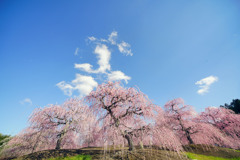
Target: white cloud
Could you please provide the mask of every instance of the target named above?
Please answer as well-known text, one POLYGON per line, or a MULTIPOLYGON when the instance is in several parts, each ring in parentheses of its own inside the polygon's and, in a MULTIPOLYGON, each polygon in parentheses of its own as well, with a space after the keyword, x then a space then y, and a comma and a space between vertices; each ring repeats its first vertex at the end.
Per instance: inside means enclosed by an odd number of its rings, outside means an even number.
POLYGON ((131 77, 125 75, 123 72, 119 71, 113 71, 109 74, 108 75, 108 80, 111 81, 115 81, 124 80, 127 84, 129 79, 130 81, 131 77))
POLYGON ((113 31, 109 36, 108 40, 112 45, 116 45, 116 41, 118 34, 116 31, 113 31))
POLYGON ((24 105, 25 104, 33 105, 32 104, 32 100, 30 98, 26 98, 22 100, 21 99, 20 104, 24 105))
POLYGON ((74 64, 74 68, 79 69, 86 72, 91 73, 95 72, 92 70, 92 65, 88 63, 84 63, 82 64, 74 64))
POLYGON ((109 51, 107 46, 103 44, 101 45, 97 45, 94 52, 97 56, 99 60, 98 59, 99 69, 98 68, 97 73, 104 73, 107 71, 105 70, 110 70, 111 68, 110 64, 109 63, 111 55, 111 52, 109 51))
POLYGON ((88 36, 88 40, 92 41, 91 42, 95 41, 96 44, 106 43, 109 44, 109 43, 114 46, 117 46, 119 51, 124 54, 128 56, 128 55, 132 56, 133 54, 131 50, 131 48, 130 44, 124 41, 118 42, 117 43, 118 36, 118 32, 114 31, 109 35, 108 34, 108 39, 102 39, 104 38, 98 39, 93 36, 89 37, 88 36))
POLYGON ((75 49, 74 55, 78 55, 79 49, 80 48, 76 48, 76 51, 75 49))
POLYGON ((62 81, 56 84, 57 88, 58 87, 63 91, 65 95, 70 96, 72 95, 74 88, 71 84, 66 83, 65 81, 62 81))
POLYGON ((90 73, 106 73, 106 71, 110 71, 111 69, 111 65, 109 63, 111 57, 111 53, 106 45, 102 44, 98 44, 100 45, 97 45, 94 51, 94 54, 96 54, 98 59, 99 68, 97 70, 93 70, 92 67, 92 65, 88 63, 76 64, 74 64, 74 68, 79 69, 85 72, 90 73))
POLYGON ((72 83, 75 87, 73 88, 76 90, 80 93, 80 96, 88 95, 96 86, 97 88, 98 83, 95 81, 93 77, 89 76, 82 75, 80 74, 76 74, 76 78, 72 81, 72 83))
POLYGON ((100 39, 101 42, 110 42, 108 40, 104 39, 100 39))
POLYGON ((208 92, 211 85, 216 82, 218 81, 218 77, 214 76, 211 76, 204 78, 200 80, 195 83, 197 86, 198 84, 200 88, 197 92, 197 93, 202 95, 208 92))
POLYGON ((70 96, 72 95, 74 91, 78 91, 80 95, 80 96, 84 96, 89 94, 96 86, 97 88, 98 83, 95 81, 93 77, 89 76, 82 75, 80 74, 76 74, 76 78, 70 83, 66 83, 65 81, 60 82, 56 85, 65 93, 63 94, 70 96))
POLYGON ((91 36, 92 37, 88 37, 88 38, 90 41, 94 41, 97 40, 95 37, 91 36))
POLYGON ((128 57, 128 55, 132 56, 133 54, 131 51, 130 44, 127 43, 123 41, 121 43, 117 44, 118 48, 120 52, 126 54, 128 57))
MULTIPOLYGON (((123 80, 127 83, 131 78, 121 71, 112 71, 110 62, 111 56, 111 52, 108 47, 111 46, 117 46, 119 51, 124 54, 127 55, 133 55, 131 51, 130 44, 124 41, 123 40, 120 44, 117 40, 119 34, 115 31, 113 31, 109 36, 108 34, 108 39, 106 39, 100 38, 100 39, 93 37, 95 36, 88 37, 88 40, 95 45, 95 48, 93 53, 96 55, 97 59, 97 64, 100 66, 96 69, 93 69, 93 65, 89 63, 83 63, 79 64, 75 63, 74 66, 75 69, 79 69, 81 71, 88 75, 86 75, 76 74, 76 78, 69 83, 62 81, 55 85, 58 87, 63 91, 65 95, 72 96, 74 91, 78 91, 80 95, 81 96, 88 95, 98 84, 95 80, 90 74, 94 74, 95 78, 97 76, 99 81, 103 81, 105 80, 101 78, 105 78, 107 77, 109 81, 118 81, 123 80)), ((80 48, 76 48, 75 55, 78 55, 79 49, 80 48)))

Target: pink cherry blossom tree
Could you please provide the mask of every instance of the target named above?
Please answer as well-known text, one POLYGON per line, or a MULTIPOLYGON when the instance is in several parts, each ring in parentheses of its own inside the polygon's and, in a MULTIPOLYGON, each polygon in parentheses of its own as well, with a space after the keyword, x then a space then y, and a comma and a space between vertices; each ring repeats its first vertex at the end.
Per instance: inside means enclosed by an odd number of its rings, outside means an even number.
POLYGON ((154 126, 152 130, 152 145, 157 146, 158 146, 164 149, 168 149, 178 151, 182 150, 182 145, 179 139, 173 131, 171 127, 169 127, 169 118, 168 120, 165 116, 165 112, 161 109, 163 108, 158 107, 156 111, 157 115, 154 118, 155 121, 154 126))
POLYGON ((194 111, 192 106, 186 105, 184 104, 184 100, 180 98, 169 101, 169 102, 166 103, 165 108, 165 118, 166 116, 168 126, 172 128, 172 129, 175 133, 180 139, 182 144, 206 144, 210 145, 227 146, 231 146, 231 141, 218 129, 208 124, 198 121, 198 114, 194 111))
POLYGON ((58 149, 62 148, 69 149, 78 148, 83 146, 87 144, 94 143, 95 139, 95 134, 97 124, 96 119, 92 111, 82 100, 76 99, 69 99, 61 105, 50 105, 43 108, 39 108, 35 109, 29 119, 30 126, 17 135, 11 139, 3 151, 4 155, 10 156, 17 156, 26 154, 38 151, 50 149, 58 149))
POLYGON ((36 130, 30 127, 28 127, 12 138, 3 149, 1 155, 4 157, 2 158, 11 157, 15 157, 27 154, 32 153, 35 151, 37 151, 49 149, 53 149, 55 147, 51 144, 53 144, 53 136, 52 138, 48 131, 40 130, 36 130))
POLYGON ((11 139, 4 149, 3 151, 4 155, 10 156, 17 156, 26 154, 38 151, 50 149, 59 149, 63 148, 68 149, 78 148, 84 146, 92 144, 96 141, 96 133, 98 125, 95 117, 91 109, 82 100, 75 98, 77 99, 70 99, 66 101, 61 105, 50 105, 43 108, 39 108, 35 109, 29 119, 30 126, 17 135, 11 139))
POLYGON ((232 110, 220 107, 207 107, 204 112, 201 113, 199 117, 199 121, 205 123, 210 124, 215 127, 224 132, 228 137, 232 139, 233 143, 231 144, 235 145, 231 147, 236 148, 240 148, 240 116, 239 114, 235 114, 232 110))
POLYGON ((31 127, 37 130, 41 129, 47 131, 53 131, 55 132, 51 134, 54 134, 56 140, 57 140, 55 149, 60 149, 61 145, 61 143, 65 135, 69 132, 73 132, 75 129, 76 128, 72 126, 73 120, 71 116, 67 113, 68 111, 63 107, 59 105, 50 105, 50 106, 40 109, 36 109, 33 113, 31 117, 30 116, 30 121, 31 127))
POLYGON ((89 131, 94 127, 96 121, 91 111, 87 105, 82 102, 84 101, 77 99, 70 99, 63 103, 63 105, 51 105, 47 107, 40 109, 36 109, 33 113, 29 120, 32 128, 46 130, 50 130, 55 132, 51 134, 54 134, 56 138, 56 145, 55 149, 60 149, 62 145, 63 146, 62 142, 66 142, 65 143, 69 142, 68 148, 75 148, 79 145, 76 141, 77 137, 75 136, 80 136, 82 137, 93 132, 89 131), (75 134, 77 133, 81 134, 79 135, 75 134))
POLYGON ((196 133, 197 132, 196 128, 196 124, 192 122, 192 120, 197 113, 193 110, 192 106, 186 105, 184 104, 184 100, 180 98, 177 98, 166 103, 164 107, 165 109, 165 116, 167 120, 167 124, 172 128, 181 139, 184 137, 186 138, 189 144, 193 144, 194 142, 191 136, 191 135, 196 133))
POLYGON ((125 88, 121 86, 119 82, 109 82, 106 84, 102 84, 98 86, 96 90, 91 92, 85 99, 91 104, 91 108, 95 111, 100 121, 102 121, 102 129, 107 133, 108 131, 107 138, 112 137, 112 139, 116 139, 116 137, 120 137, 119 140, 121 140, 121 137, 126 140, 129 146, 129 151, 134 150, 134 145, 133 138, 139 136, 140 132, 146 132, 150 130, 150 125, 147 119, 151 119, 154 115, 154 106, 147 96, 140 91, 134 88, 125 88))

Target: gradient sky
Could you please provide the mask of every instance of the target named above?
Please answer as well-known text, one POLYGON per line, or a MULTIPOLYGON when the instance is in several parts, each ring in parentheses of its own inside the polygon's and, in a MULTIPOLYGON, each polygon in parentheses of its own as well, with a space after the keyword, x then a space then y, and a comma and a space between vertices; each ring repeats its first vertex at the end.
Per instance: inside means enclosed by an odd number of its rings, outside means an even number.
POLYGON ((240 98, 240 0, 157 0, 153 1, 141 0, 121 0, 116 1, 108 0, 69 1, 57 0, 38 0, 34 1, 18 0, 1 0, 0 5, 0 117, 0 133, 15 135, 27 126, 27 120, 34 108, 45 106, 49 104, 61 103, 70 97, 79 96, 81 90, 73 90, 71 96, 67 95, 56 85, 64 81, 64 85, 71 85, 77 74, 91 77, 98 83, 106 82, 109 74, 115 71, 120 71, 126 76, 131 77, 127 84, 123 81, 126 87, 137 86, 156 104, 162 106, 169 100, 180 97, 184 99, 186 104, 193 105, 198 112, 203 111, 206 106, 218 106, 222 104, 231 102, 234 98, 240 98), (112 54, 109 63, 112 68, 105 73, 88 73, 74 68, 74 64, 90 63, 94 70, 98 70, 98 57, 94 52, 97 47, 104 43, 112 54), (124 41, 130 45, 132 56, 128 56, 120 51, 117 45, 124 41), (112 45, 108 39, 110 34, 114 32, 118 33, 116 45, 112 45), (205 85, 201 88, 208 91, 201 94, 197 93, 200 88, 196 83, 205 85), (98 41, 91 42, 88 37, 98 37, 98 41), (107 42, 99 42, 104 38, 107 42))

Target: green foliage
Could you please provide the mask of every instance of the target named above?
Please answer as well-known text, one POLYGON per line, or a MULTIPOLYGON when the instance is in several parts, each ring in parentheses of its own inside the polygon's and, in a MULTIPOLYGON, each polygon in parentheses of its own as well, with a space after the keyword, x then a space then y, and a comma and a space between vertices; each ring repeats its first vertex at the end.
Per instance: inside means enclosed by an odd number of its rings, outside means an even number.
POLYGON ((233 110, 236 114, 240 114, 240 99, 233 99, 231 103, 230 104, 230 105, 226 103, 225 104, 220 106, 220 107, 224 107, 224 108, 233 110))
POLYGON ((188 152, 186 154, 188 157, 189 158, 193 160, 240 160, 240 158, 225 158, 219 157, 209 156, 192 153, 188 152))
POLYGON ((63 157, 51 158, 47 160, 92 160, 91 156, 89 155, 79 155, 70 157, 61 158, 63 157))
POLYGON ((11 138, 9 135, 4 135, 0 133, 0 155, 1 153, 1 152, 4 147, 8 142, 11 138))
POLYGON ((0 146, 5 142, 3 140, 10 137, 9 135, 4 135, 0 133, 0 146))
POLYGON ((226 148, 226 149, 231 151, 240 152, 240 150, 230 149, 231 148, 226 148))

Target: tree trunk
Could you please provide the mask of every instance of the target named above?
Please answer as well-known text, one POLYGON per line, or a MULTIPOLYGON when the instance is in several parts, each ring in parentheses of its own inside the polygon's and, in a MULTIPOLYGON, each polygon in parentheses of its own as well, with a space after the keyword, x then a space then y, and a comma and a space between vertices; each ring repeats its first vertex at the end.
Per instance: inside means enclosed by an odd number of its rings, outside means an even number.
POLYGON ((62 132, 56 136, 58 137, 57 143, 55 149, 58 150, 61 148, 61 143, 65 132, 62 132))
POLYGON ((60 137, 57 141, 57 143, 55 149, 58 150, 61 148, 62 137, 60 137))
POLYGON ((126 138, 128 142, 129 147, 129 151, 131 151, 135 150, 133 143, 132 137, 128 134, 124 135, 124 138, 126 138))
POLYGON ((66 128, 60 132, 57 136, 58 138, 57 143, 55 149, 58 150, 61 148, 61 143, 63 138, 66 133, 67 133, 66 128))
POLYGON ((194 144, 194 143, 189 133, 187 133, 186 137, 187 135, 187 139, 189 143, 190 144, 194 144))

